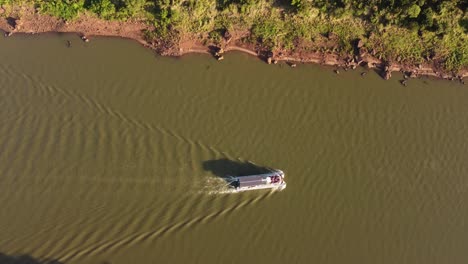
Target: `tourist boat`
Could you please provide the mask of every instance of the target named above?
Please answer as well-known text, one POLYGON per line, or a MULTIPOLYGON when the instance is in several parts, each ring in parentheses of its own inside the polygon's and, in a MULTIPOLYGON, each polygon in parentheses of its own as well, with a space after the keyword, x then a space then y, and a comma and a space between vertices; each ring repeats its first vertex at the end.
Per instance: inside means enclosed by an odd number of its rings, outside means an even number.
POLYGON ((241 176, 230 176, 229 180, 231 188, 236 192, 246 191, 250 190, 269 189, 278 190, 282 190, 286 188, 286 183, 284 179, 284 172, 280 170, 274 170, 268 173, 255 175, 241 176))

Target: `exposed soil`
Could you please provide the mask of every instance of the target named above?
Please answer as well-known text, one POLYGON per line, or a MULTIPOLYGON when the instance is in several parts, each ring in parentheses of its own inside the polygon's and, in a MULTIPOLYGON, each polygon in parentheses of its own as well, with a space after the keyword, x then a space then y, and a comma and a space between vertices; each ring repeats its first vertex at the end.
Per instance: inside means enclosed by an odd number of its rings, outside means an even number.
MULTIPOLYGON (((47 15, 39 14, 34 8, 26 6, 27 7, 14 7, 13 10, 4 10, 4 16, 0 20, 0 29, 6 32, 17 33, 28 33, 32 34, 48 32, 72 32, 80 34, 83 36, 113 36, 133 39, 144 45, 148 45, 144 38, 143 30, 152 28, 141 21, 105 21, 88 14, 83 14, 76 20, 67 22, 63 20, 53 17, 47 15)), ((0 8, 0 14, 2 13, 0 8)))
POLYGON ((169 45, 156 41, 147 41, 144 34, 145 30, 153 30, 154 28, 142 21, 106 21, 89 14, 83 14, 76 20, 67 22, 60 19, 39 13, 31 6, 15 6, 8 9, 0 6, 0 29, 6 32, 6 36, 17 33, 27 33, 32 34, 48 32, 74 32, 80 34, 83 40, 88 41, 91 36, 112 36, 133 39, 145 46, 155 50, 163 55, 180 56, 189 53, 201 53, 212 54, 219 60, 223 59, 223 53, 234 50, 244 52, 256 56, 270 64, 274 64, 282 60, 295 67, 297 62, 306 63, 315 63, 325 65, 329 65, 351 69, 361 66, 380 69, 382 77, 386 79, 390 78, 392 72, 399 71, 404 73, 406 77, 412 78, 423 75, 462 81, 463 78, 468 76, 468 70, 464 69, 457 74, 449 73, 442 71, 437 63, 430 64, 408 65, 383 61, 373 56, 356 42, 354 56, 342 56, 337 54, 314 52, 304 43, 298 43, 294 51, 283 51, 279 50, 272 53, 244 40, 249 36, 249 32, 240 30, 225 34, 225 38, 215 44, 203 43, 200 37, 192 35, 181 36, 177 43, 169 45))

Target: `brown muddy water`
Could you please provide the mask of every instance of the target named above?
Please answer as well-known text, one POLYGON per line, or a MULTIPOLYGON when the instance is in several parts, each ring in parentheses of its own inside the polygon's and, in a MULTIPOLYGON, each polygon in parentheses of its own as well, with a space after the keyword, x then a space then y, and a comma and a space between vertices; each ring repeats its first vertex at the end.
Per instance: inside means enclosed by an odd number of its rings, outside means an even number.
POLYGON ((424 79, 410 80, 407 88, 398 84, 398 76, 386 82, 372 72, 361 78, 362 69, 335 74, 329 69, 312 65, 300 65, 296 68, 267 65, 255 58, 239 53, 228 53, 225 61, 219 62, 205 55, 189 55, 179 59, 158 57, 132 41, 100 38, 85 44, 73 35, 16 36, 0 39, 0 253, 5 260, 24 254, 39 261, 46 259, 64 263, 397 263, 467 263, 468 257, 468 87, 455 82, 424 79), (246 162, 285 170, 288 187, 282 192, 257 191, 238 194, 220 193, 223 175, 251 172, 258 168, 246 162), (72 48, 66 48, 66 39, 72 40, 72 48))

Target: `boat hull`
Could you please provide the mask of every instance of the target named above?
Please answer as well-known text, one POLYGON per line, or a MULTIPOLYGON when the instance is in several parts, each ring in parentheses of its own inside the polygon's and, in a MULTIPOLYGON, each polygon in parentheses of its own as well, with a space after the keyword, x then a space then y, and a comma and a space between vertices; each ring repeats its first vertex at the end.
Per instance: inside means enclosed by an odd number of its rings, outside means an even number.
POLYGON ((286 183, 284 182, 280 184, 275 184, 263 185, 247 187, 239 187, 234 189, 234 192, 240 192, 256 190, 270 189, 273 191, 281 191, 285 189, 286 187, 286 183))

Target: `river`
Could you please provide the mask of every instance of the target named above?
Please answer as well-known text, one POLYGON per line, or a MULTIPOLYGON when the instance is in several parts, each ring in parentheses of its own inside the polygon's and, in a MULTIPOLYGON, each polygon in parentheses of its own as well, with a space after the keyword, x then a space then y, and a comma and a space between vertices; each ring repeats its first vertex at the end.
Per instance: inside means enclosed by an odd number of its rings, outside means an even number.
POLYGON ((0 252, 5 256, 27 255, 39 260, 49 259, 62 263, 356 263, 364 264, 466 263, 468 238, 468 88, 460 83, 423 78, 409 80, 407 88, 399 84, 400 75, 384 82, 375 72, 361 68, 335 74, 332 69, 314 65, 298 65, 297 69, 282 65, 268 65, 246 54, 231 52, 221 63, 206 55, 194 54, 178 58, 160 57, 132 41, 99 37, 86 44, 73 34, 45 34, 41 35, 18 35, 0 39, 0 252), (220 191, 225 175, 252 172, 265 166, 285 170, 288 187, 282 192, 257 191, 229 195, 220 191))

